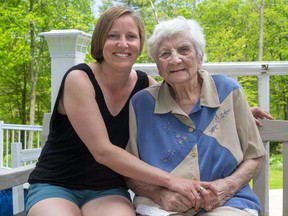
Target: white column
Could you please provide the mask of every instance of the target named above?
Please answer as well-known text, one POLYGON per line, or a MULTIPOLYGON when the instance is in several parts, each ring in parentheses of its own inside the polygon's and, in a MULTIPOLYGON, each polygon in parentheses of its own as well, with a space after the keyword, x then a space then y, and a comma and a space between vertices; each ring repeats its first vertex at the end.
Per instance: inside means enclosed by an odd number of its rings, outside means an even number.
POLYGON ((270 76, 266 74, 262 74, 262 76, 258 76, 258 106, 265 110, 269 112, 270 108, 270 76))
POLYGON ((49 32, 43 32, 38 35, 45 38, 48 44, 51 60, 51 111, 52 111, 58 92, 59 87, 64 74, 71 67, 77 64, 84 62, 88 45, 90 45, 91 35, 81 31, 73 29, 67 30, 53 30, 49 32))

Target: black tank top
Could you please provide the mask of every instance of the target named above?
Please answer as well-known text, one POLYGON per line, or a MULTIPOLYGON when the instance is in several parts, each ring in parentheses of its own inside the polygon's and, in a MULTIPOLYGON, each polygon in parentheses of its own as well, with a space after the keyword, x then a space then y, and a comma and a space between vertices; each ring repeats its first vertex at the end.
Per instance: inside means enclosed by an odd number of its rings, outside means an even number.
POLYGON ((84 64, 80 64, 73 67, 67 71, 63 78, 55 104, 50 123, 50 130, 47 141, 44 146, 38 161, 36 167, 30 175, 28 181, 30 184, 37 183, 47 183, 61 186, 73 189, 79 189, 100 190, 121 187, 127 188, 123 177, 109 168, 96 162, 95 160, 85 145, 81 140, 73 128, 66 115, 58 114, 57 109, 61 94, 62 94, 65 80, 69 72, 73 70, 81 70, 87 73, 94 87, 96 94, 96 100, 105 123, 111 143, 125 149, 129 138, 129 100, 135 93, 144 88, 148 87, 149 83, 147 75, 143 72, 137 71, 138 80, 128 100, 123 108, 117 116, 112 116, 109 111, 106 105, 103 94, 97 82, 93 73, 88 65, 84 64))

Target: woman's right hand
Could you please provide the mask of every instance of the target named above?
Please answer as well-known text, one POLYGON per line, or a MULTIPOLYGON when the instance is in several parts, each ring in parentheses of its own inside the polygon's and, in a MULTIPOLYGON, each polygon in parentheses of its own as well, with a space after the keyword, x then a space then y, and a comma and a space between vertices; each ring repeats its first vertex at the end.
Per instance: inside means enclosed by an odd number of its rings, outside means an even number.
POLYGON ((171 185, 169 189, 177 192, 180 193, 185 196, 191 201, 192 205, 195 209, 197 211, 202 207, 207 211, 211 211, 210 201, 211 203, 210 198, 211 192, 215 194, 217 197, 218 191, 210 182, 205 182, 194 180, 183 178, 174 177, 172 181, 171 185))

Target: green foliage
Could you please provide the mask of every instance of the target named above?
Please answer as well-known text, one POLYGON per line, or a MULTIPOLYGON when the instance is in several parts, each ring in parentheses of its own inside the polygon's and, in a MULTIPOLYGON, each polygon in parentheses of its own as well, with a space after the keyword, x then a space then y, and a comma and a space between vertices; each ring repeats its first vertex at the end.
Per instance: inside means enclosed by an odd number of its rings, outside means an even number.
POLYGON ((265 48, 264 58, 268 60, 280 61, 287 60, 288 58, 288 28, 287 30, 288 22, 288 10, 287 1, 285 5, 285 3, 277 3, 268 8, 266 8, 265 13, 265 25, 267 34, 265 34, 265 44, 266 50, 265 48))
MULTIPOLYGON (((33 83, 36 82, 35 122, 41 125, 44 112, 50 111, 50 59, 46 42, 38 36, 39 33, 56 29, 78 29, 88 33, 92 32, 96 20, 93 16, 91 6, 96 0, 31 0, 27 1, 13 0, 5 0, 0 2, 0 71, 0 98, 1 104, 0 119, 10 123, 28 123, 33 83)), ((149 0, 102 0, 102 4, 98 7, 100 13, 107 8, 114 4, 124 4, 133 7, 143 19, 145 25, 147 38, 150 36, 157 22, 177 16, 196 19, 204 28, 206 36, 206 50, 208 62, 246 62, 258 60, 259 26, 259 10, 254 1, 236 0, 149 0)), ((264 10, 264 44, 263 61, 288 61, 288 5, 286 0, 266 0, 264 10)), ((288 119, 288 76, 272 76, 270 84, 270 111, 276 119, 288 119)), ((243 88, 250 105, 253 106, 257 105, 257 77, 241 77, 239 81, 243 88)), ((153 61, 148 55, 146 45, 137 62, 148 63, 153 61)), ((93 61, 89 53, 85 61, 93 61)))
POLYGON ((216 1, 203 1, 196 9, 195 19, 199 21, 203 27, 206 33, 207 48, 208 60, 211 62, 236 62, 253 61, 257 60, 258 52, 258 25, 257 27, 258 19, 258 14, 253 5, 252 1, 248 1, 244 4, 242 1, 236 0, 224 1, 218 0, 216 1))
POLYGON ((270 159, 269 163, 271 168, 275 169, 282 170, 283 166, 283 159, 282 154, 278 154, 280 153, 276 154, 269 158, 270 159))
POLYGON ((245 93, 245 95, 251 107, 258 106, 258 101, 257 84, 257 77, 253 76, 242 76, 244 77, 240 77, 238 81, 243 88, 245 93))
POLYGON ((283 170, 274 169, 273 166, 271 169, 270 167, 270 171, 269 175, 270 177, 269 185, 270 189, 282 189, 283 187, 283 170))
POLYGON ((0 53, 0 98, 1 104, 0 115, 0 119, 10 123, 14 123, 29 124, 35 114, 35 124, 42 124, 43 117, 43 113, 50 111, 50 91, 51 86, 50 77, 50 58, 46 42, 38 36, 39 33, 56 29, 78 29, 87 32, 92 32, 94 25, 94 17, 91 10, 91 5, 95 0, 65 0, 61 1, 51 0, 34 0, 24 1, 10 0, 8 1, 1 1, 0 6, 0 44, 1 48, 0 53), (29 113, 31 108, 30 104, 35 99, 35 113, 29 113))
POLYGON ((283 158, 282 154, 281 154, 277 153, 279 154, 274 154, 270 156, 270 162, 269 160, 270 168, 270 189, 279 189, 283 188, 283 158))
POLYGON ((288 76, 273 76, 272 78, 271 76, 270 92, 271 90, 270 95, 271 107, 271 111, 277 120, 278 119, 288 119, 288 76))

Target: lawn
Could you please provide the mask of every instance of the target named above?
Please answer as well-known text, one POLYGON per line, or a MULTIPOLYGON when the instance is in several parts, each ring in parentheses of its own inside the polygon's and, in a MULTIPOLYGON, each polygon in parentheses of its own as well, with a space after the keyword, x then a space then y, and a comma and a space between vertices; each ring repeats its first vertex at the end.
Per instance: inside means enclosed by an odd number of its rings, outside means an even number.
MULTIPOLYGON (((282 159, 282 155, 274 155, 270 157, 270 161, 269 178, 269 185, 270 189, 282 189, 283 187, 283 170, 282 159)), ((252 188, 252 181, 249 183, 252 188)))
POLYGON ((282 172, 283 174, 282 170, 273 168, 274 167, 270 167, 270 182, 269 186, 270 184, 270 189, 281 189, 283 184, 283 177, 282 172))
POLYGON ((282 154, 277 154, 279 155, 274 155, 270 157, 270 189, 279 189, 283 188, 283 165, 282 154))

